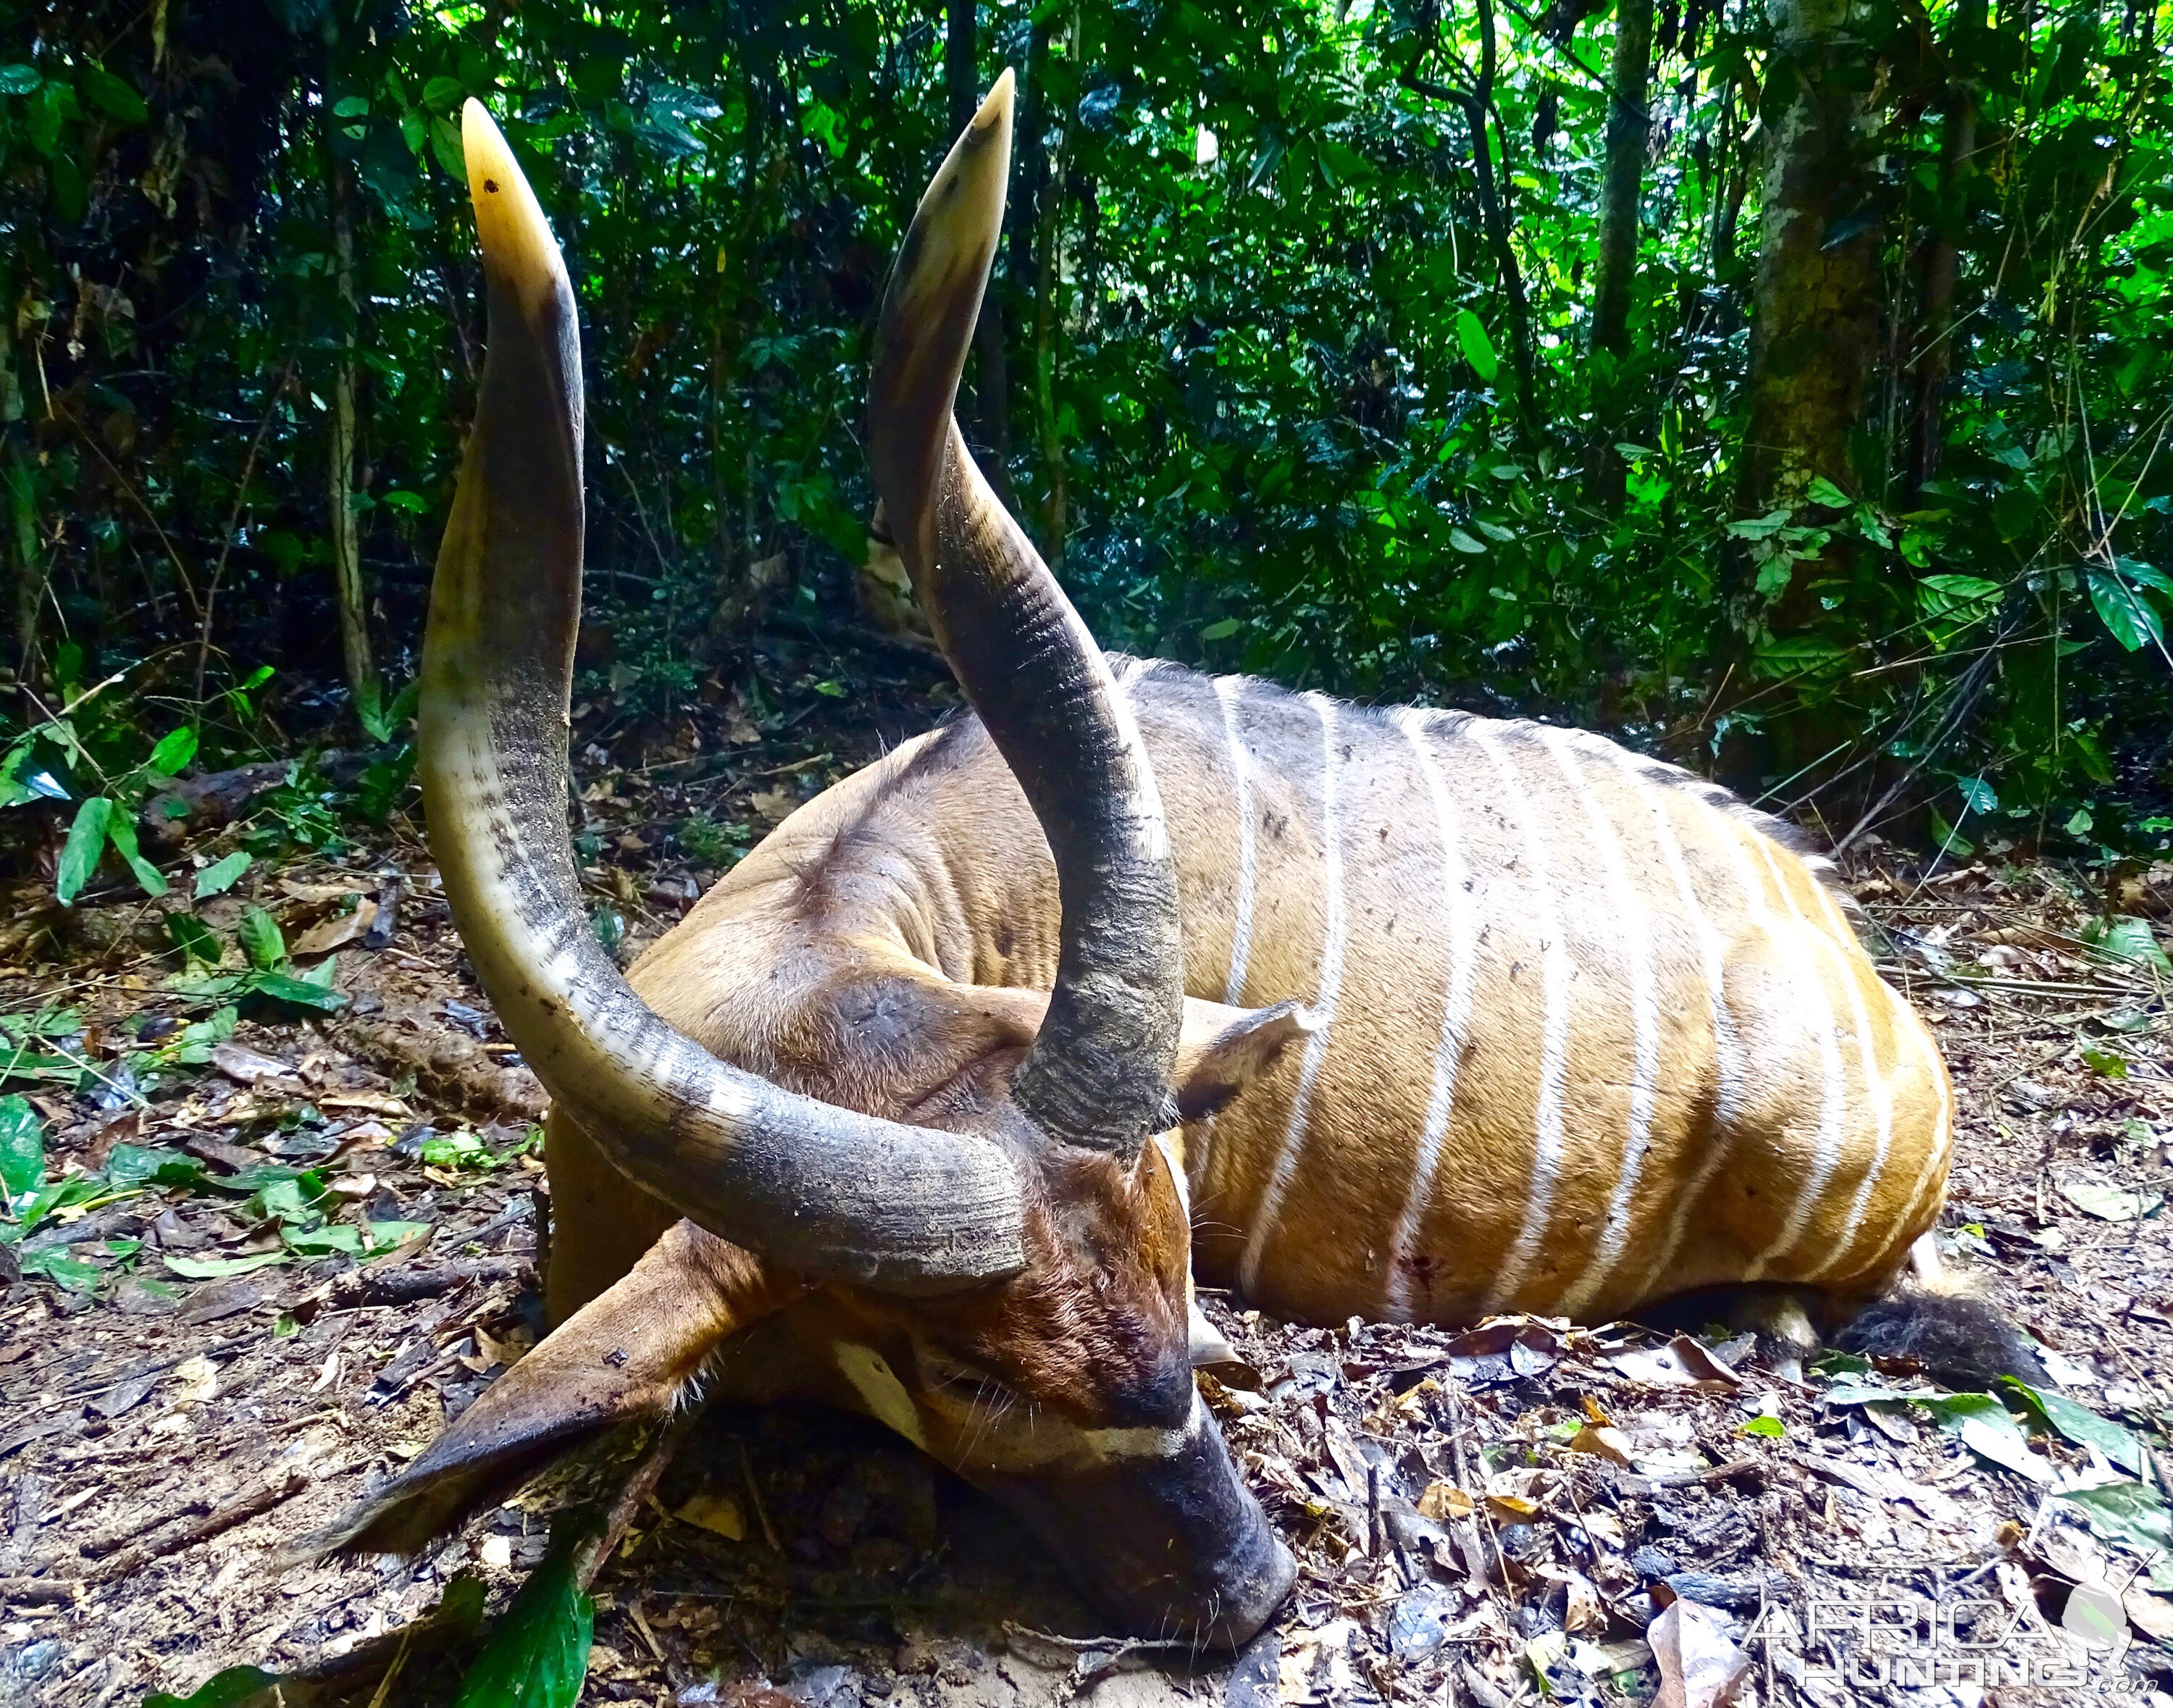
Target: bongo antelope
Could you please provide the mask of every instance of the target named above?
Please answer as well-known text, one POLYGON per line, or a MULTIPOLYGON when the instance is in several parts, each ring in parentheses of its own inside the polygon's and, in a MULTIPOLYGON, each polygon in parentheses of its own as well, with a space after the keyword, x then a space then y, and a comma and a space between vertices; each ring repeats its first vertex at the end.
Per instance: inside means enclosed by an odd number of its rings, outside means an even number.
POLYGON ((1408 709, 1387 712, 1103 653, 963 448, 951 409, 1001 218, 1013 97, 1006 75, 923 197, 889 287, 875 345, 868 441, 878 509, 975 714, 909 742, 799 810, 623 978, 590 932, 565 833, 566 714, 582 554, 580 379, 573 297, 535 198, 489 119, 471 102, 464 134, 488 287, 489 362, 433 593, 420 719, 428 826, 456 921, 506 1030, 552 1092, 550 1336, 337 1533, 362 1546, 412 1546, 561 1443, 711 1383, 746 1398, 814 1397, 864 1411, 1020 1509, 1115 1617, 1146 1630, 1236 1643, 1264 1623, 1291 1581, 1291 1559, 1233 1469, 1191 1375, 1194 1274, 1284 1317, 1461 1322, 1513 1310, 1605 1320, 1707 1289, 1755 1284, 1833 1325, 1887 1292, 1940 1210, 1955 1124, 1948 1076, 1925 1026, 1872 969, 1823 870, 1778 826, 1685 773, 1572 730, 1408 709))

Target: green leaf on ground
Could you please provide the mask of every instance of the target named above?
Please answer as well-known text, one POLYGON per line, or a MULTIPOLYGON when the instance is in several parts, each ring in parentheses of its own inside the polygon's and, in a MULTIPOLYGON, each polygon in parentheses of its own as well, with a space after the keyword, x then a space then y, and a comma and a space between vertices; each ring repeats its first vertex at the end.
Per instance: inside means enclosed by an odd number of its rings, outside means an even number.
POLYGON ((2094 1487, 2056 1492, 2055 1497, 2079 1509, 2090 1531, 2101 1539, 2122 1545, 2152 1561, 2149 1577, 2154 1588, 2173 1589, 2173 1514, 2157 1491, 2138 1482, 2116 1481, 2094 1487))
POLYGON ((64 905, 71 904, 94 874, 106 841, 109 822, 114 809, 111 802, 101 795, 85 800, 78 810, 59 858, 54 894, 64 905))
POLYGON ((187 1697, 178 1697, 167 1693, 154 1693, 146 1698, 143 1708, 251 1708, 256 1699, 275 1690, 279 1682, 276 1676, 255 1667, 241 1666, 219 1671, 187 1697))
POLYGON ((2082 940, 2101 953, 2116 959, 2138 963, 2173 975, 2173 962, 2159 943, 2149 923, 2142 919, 2121 915, 2112 919, 2097 918, 2084 926, 2081 933, 2082 940))
POLYGON ((201 900, 226 893, 252 865, 252 855, 238 849, 199 871, 194 881, 193 893, 196 899, 201 900))
POLYGON ((96 1285, 101 1274, 98 1267, 78 1258, 64 1247, 51 1247, 38 1250, 20 1252, 18 1259, 20 1270, 24 1275, 43 1275, 68 1290, 81 1292, 96 1285))
POLYGON ((168 884, 163 874, 140 854, 135 822, 125 810, 116 807, 109 813, 108 834, 111 842, 148 895, 162 897, 168 892, 168 884))
POLYGON ((237 939, 251 965, 260 971, 271 972, 283 967, 288 960, 287 945, 277 920, 268 911, 253 902, 245 905, 236 929, 237 939))
POLYGON ((34 1106, 20 1093, 0 1097, 0 1182, 10 1200, 36 1189, 43 1177, 45 1164, 43 1121, 34 1106))
MULTIPOLYGON (((310 977, 298 977, 283 973, 265 973, 252 977, 244 982, 243 991, 273 1001, 323 1012, 334 1012, 346 1006, 349 999, 346 994, 332 989, 310 977)), ((329 971, 336 967, 336 961, 330 958, 321 965, 329 971)))
POLYGON ((2048 1484, 2056 1474, 2051 1462, 2030 1450, 2023 1426, 2000 1400, 1987 1393, 1962 1393, 1940 1396, 1910 1396, 1911 1402, 1928 1412, 1942 1430, 1956 1436, 1979 1458, 2014 1471, 2034 1482, 2048 1484))
POLYGON ((176 911, 165 916, 169 935, 190 965, 215 967, 222 957, 223 949, 218 939, 203 922, 190 913, 176 911))
POLYGON ((114 1188, 125 1190, 149 1186, 194 1186, 203 1183, 208 1174, 203 1162, 176 1150, 120 1143, 112 1146, 105 1171, 105 1180, 114 1188))
POLYGON ((571 1548, 561 1544, 542 1564, 510 1607, 463 1680, 455 1708, 572 1708, 582 1691, 592 1639, 594 1603, 575 1583, 571 1548))
POLYGON ((2113 1463, 2138 1475, 2143 1468, 2143 1445, 2131 1431, 2060 1393, 2033 1388, 2012 1377, 2003 1379, 2003 1384, 2020 1397, 2051 1431, 2077 1444, 2095 1446, 2113 1463))

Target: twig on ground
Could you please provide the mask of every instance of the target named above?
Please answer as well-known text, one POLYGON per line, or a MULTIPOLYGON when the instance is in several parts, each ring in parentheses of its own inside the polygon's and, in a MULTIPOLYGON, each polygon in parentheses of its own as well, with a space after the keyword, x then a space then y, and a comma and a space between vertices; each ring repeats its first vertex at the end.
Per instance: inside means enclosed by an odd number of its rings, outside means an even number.
POLYGON ((86 1580, 90 1584, 101 1584, 129 1576, 153 1561, 197 1546, 265 1513, 310 1487, 311 1479, 299 1469, 289 1471, 279 1482, 267 1484, 189 1523, 166 1528, 111 1558, 86 1580))

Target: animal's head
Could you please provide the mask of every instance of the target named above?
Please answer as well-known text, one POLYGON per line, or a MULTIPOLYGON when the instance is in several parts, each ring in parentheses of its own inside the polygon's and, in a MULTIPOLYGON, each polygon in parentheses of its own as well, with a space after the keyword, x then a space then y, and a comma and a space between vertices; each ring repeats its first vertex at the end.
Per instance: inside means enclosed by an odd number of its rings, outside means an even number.
MULTIPOLYGON (((629 1177, 708 1231, 830 1298, 855 1326, 839 1364, 868 1409, 1023 1511, 1111 1611, 1138 1629, 1227 1644, 1258 1629, 1290 1584, 1291 1560, 1237 1477, 1192 1376, 1184 1177, 1156 1134, 1171 1126, 1172 1086, 1205 1096, 1276 1046, 1291 1016, 1230 1016, 1178 1074, 1183 1010, 1175 881, 1154 780, 1129 710, 1083 623, 965 452, 951 409, 1002 218, 1012 98, 1007 74, 948 157, 919 208, 885 301, 871 393, 871 460, 884 515, 959 680, 1022 786, 1055 857, 1063 905, 1059 978, 1038 1027, 1006 1069, 930 1126, 896 1123, 814 1101, 727 1066, 671 1028, 636 997, 590 932, 566 834, 566 719, 582 558, 581 390, 573 296, 539 207, 494 126, 471 103, 466 138, 489 297, 488 364, 433 593, 420 713, 423 784, 433 846, 462 939, 507 1030, 557 1100, 629 1177)), ((668 1403, 685 1315, 645 1259, 639 1339, 565 1376, 555 1402, 539 1377, 493 1390, 468 1449, 439 1444, 410 1474, 405 1518, 381 1502, 349 1536, 389 1544, 520 1455, 601 1416, 668 1403), (503 1392, 558 1411, 524 1432, 503 1392)), ((585 1323, 610 1293, 553 1339, 579 1350, 585 1323)))

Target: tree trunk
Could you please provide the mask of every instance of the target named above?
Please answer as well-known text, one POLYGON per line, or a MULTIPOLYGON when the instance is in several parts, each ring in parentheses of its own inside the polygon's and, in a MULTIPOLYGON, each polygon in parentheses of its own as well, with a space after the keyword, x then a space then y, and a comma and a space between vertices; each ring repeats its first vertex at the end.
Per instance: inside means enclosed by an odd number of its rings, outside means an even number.
POLYGON ((337 291, 345 325, 333 379, 329 420, 326 493, 327 523, 344 672, 357 709, 379 689, 371 655, 359 551, 359 532, 352 497, 356 439, 355 301, 353 277, 353 244, 349 177, 346 167, 335 163, 331 180, 337 291))
MULTIPOLYGON (((1507 205, 1496 178, 1488 129, 1497 62, 1493 0, 1478 0, 1481 66, 1476 84, 1462 99, 1472 140, 1477 190, 1505 303, 1520 409, 1528 430, 1538 421, 1529 311, 1520 269, 1514 253, 1507 205)), ((1506 132, 1502 135, 1504 170, 1508 163, 1506 132)))
POLYGON ((1940 152, 1938 197, 1922 254, 1915 358, 1910 380, 1911 411, 1904 483, 1904 508, 1918 509, 1925 484, 1936 476, 1943 448, 1944 396, 1960 333, 1954 321, 1954 307, 1959 274, 1959 234, 1965 216, 1965 186, 1976 147, 1976 93, 1973 82, 1953 73, 1952 63, 1974 56, 1985 15, 1985 0, 1962 0, 1949 40, 1949 73, 1940 152))
POLYGON ((1621 391, 1616 369, 1630 350, 1628 320, 1639 251, 1642 174, 1650 131, 1648 94, 1653 14, 1652 0, 1617 0, 1604 175, 1601 200, 1599 262, 1593 305, 1592 347, 1609 359, 1595 364, 1597 428, 1602 441, 1595 471, 1595 500, 1611 514, 1619 512, 1626 500, 1626 464, 1613 445, 1620 439, 1621 391))
MULTIPOLYGON (((1839 35, 1851 21, 1852 0, 1769 0, 1777 48, 1770 77, 1787 77, 1790 93, 1767 129, 1762 164, 1761 249, 1755 285, 1740 507, 1746 516, 1803 508, 1821 477, 1847 493, 1858 488, 1849 455, 1851 436, 1864 418, 1868 385, 1879 351, 1881 243, 1860 127, 1868 80, 1845 57, 1863 50, 1839 35)), ((1732 700, 1750 689, 1758 640, 1807 635, 1825 615, 1815 585, 1847 574, 1851 550, 1837 537, 1816 559, 1790 563, 1762 541, 1745 551, 1739 541, 1726 569, 1728 633, 1719 650, 1734 665, 1732 700)), ((1771 721, 1771 744, 1736 744, 1723 762, 1741 787, 1754 784, 1771 762, 1783 773, 1801 772, 1853 733, 1832 706, 1797 705, 1771 721)))

